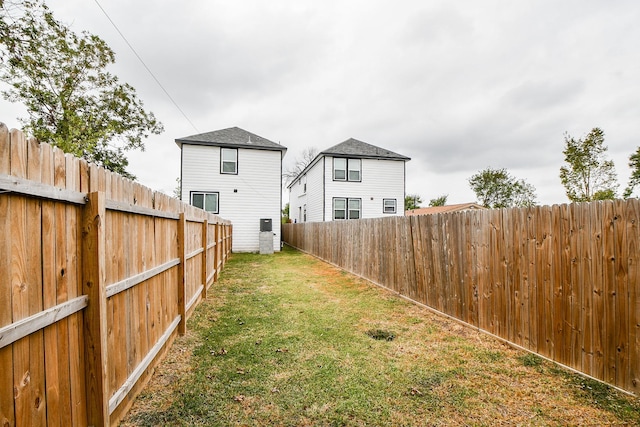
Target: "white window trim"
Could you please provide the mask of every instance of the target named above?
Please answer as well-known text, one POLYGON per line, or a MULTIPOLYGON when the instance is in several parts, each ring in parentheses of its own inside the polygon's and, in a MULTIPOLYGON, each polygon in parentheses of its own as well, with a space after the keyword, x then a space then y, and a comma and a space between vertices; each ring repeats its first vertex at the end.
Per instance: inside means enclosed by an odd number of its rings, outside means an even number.
POLYGON ((384 199, 383 200, 383 213, 386 214, 396 214, 397 212, 397 199, 393 199, 388 198, 384 199), (387 211, 387 205, 386 207, 387 202, 393 202, 393 211, 387 211))
MULTIPOLYGON (((359 198, 334 197, 332 205, 332 219, 335 220, 362 219, 362 200, 363 199, 359 198), (344 214, 345 218, 343 219, 342 218, 336 219, 336 200, 343 200, 345 203, 344 214), (350 212, 356 209, 349 209, 349 202, 358 200, 359 206, 357 210, 358 214, 358 218, 351 218, 350 212)), ((344 209, 340 209, 341 211, 344 209)))
POLYGON ((216 197, 216 210, 214 211, 207 211, 214 214, 218 214, 219 213, 220 203, 220 199, 219 192, 213 191, 191 191, 190 194, 190 203, 192 206, 196 206, 193 204, 193 196, 196 195, 203 195, 203 208, 200 208, 204 210, 204 207, 206 207, 206 196, 209 195, 215 195, 216 197))

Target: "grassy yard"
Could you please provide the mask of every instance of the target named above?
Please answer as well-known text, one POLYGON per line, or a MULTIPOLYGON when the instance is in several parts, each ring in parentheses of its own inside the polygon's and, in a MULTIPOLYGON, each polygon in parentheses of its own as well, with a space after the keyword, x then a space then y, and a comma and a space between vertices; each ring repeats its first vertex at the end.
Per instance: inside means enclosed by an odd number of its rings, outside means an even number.
POLYGON ((567 372, 535 356, 516 350, 472 329, 433 314, 367 282, 296 251, 287 248, 281 253, 269 256, 234 254, 205 302, 200 305, 188 323, 188 335, 178 338, 146 389, 136 401, 123 426, 181 425, 185 426, 268 425, 296 426, 313 425, 359 426, 460 425, 485 426, 501 425, 640 425, 640 401, 597 383, 567 372))

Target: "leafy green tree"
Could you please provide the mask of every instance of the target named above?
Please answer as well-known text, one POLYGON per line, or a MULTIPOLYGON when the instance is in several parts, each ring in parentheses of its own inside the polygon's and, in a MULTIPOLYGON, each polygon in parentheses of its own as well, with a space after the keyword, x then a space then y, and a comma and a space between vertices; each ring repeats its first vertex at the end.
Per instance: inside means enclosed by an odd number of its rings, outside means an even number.
POLYGON ((146 112, 133 87, 119 82, 118 78, 105 69, 115 61, 115 54, 101 38, 87 32, 77 34, 55 18, 43 0, 0 1, 0 78, 10 86, 1 94, 7 101, 24 103, 29 117, 20 119, 25 130, 41 141, 46 142, 130 178, 135 178, 125 170, 129 164, 124 151, 135 149, 144 150, 143 138, 163 132, 163 126, 150 112, 146 112))
POLYGON ((635 187, 640 184, 640 147, 638 147, 635 153, 632 154, 629 158, 629 166, 632 170, 628 185, 623 194, 624 198, 629 198, 632 194, 635 187))
POLYGON ((287 203, 286 204, 284 207, 281 211, 282 215, 281 217, 281 221, 282 223, 286 223, 290 222, 290 215, 289 217, 290 209, 290 205, 291 204, 287 203))
POLYGON ((429 205, 430 207, 445 206, 447 201, 448 195, 449 194, 446 194, 430 200, 429 205))
POLYGON ((582 139, 575 139, 565 133, 565 148, 563 152, 567 166, 560 167, 560 177, 568 198, 573 202, 586 202, 595 200, 612 199, 616 198, 617 178, 613 161, 606 158, 607 147, 604 143, 604 132, 598 128, 594 128, 582 139))
POLYGON ((410 194, 405 196, 404 204, 405 208, 405 211, 420 208, 420 205, 423 201, 419 195, 415 194, 410 194))
POLYGON ((489 208, 529 207, 536 204, 535 187, 527 183, 523 180, 519 180, 509 174, 505 168, 499 169, 487 168, 470 177, 468 181, 477 198, 479 204, 489 208))

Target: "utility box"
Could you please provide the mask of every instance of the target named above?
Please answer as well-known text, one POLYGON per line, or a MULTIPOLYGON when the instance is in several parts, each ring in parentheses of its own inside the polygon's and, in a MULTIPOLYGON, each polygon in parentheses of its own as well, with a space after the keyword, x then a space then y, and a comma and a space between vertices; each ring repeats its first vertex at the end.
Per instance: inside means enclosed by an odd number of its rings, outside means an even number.
POLYGON ((272 219, 266 219, 262 218, 264 219, 260 219, 260 231, 263 232, 272 232, 272 219))
POLYGON ((262 218, 264 219, 260 219, 259 247, 259 254, 274 254, 274 234, 272 230, 272 219, 266 219, 262 218))

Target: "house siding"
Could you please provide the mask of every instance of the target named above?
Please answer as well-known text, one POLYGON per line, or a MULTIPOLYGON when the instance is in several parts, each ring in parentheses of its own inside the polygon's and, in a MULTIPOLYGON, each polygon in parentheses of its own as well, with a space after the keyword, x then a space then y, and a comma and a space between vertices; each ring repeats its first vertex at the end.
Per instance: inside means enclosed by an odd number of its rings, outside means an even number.
POLYGON ((290 217, 292 221, 303 222, 303 218, 300 217, 300 211, 304 209, 305 203, 307 210, 306 222, 314 222, 323 221, 323 197, 324 193, 323 176, 323 160, 322 158, 315 164, 290 187, 289 199, 290 207, 290 217), (306 192, 304 192, 304 185, 306 182, 306 192))
POLYGON ((280 251, 281 185, 282 152, 278 151, 238 148, 238 174, 220 174, 220 147, 199 145, 182 144, 182 200, 190 204, 190 195, 192 191, 219 192, 219 215, 233 223, 233 242, 232 251, 237 252, 257 252, 259 247, 260 218, 268 218, 272 220, 274 236, 274 250, 280 251))
POLYGON ((324 170, 326 179, 325 183, 324 210, 326 221, 331 221, 333 217, 333 201, 334 197, 357 198, 362 199, 361 212, 361 218, 372 218, 395 215, 404 216, 405 176, 405 161, 369 159, 362 159, 361 170, 361 182, 333 181, 333 159, 330 155, 325 158, 324 170), (396 214, 383 214, 383 199, 396 199, 396 214))

